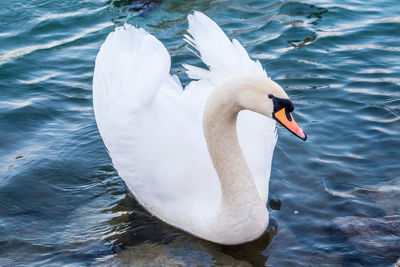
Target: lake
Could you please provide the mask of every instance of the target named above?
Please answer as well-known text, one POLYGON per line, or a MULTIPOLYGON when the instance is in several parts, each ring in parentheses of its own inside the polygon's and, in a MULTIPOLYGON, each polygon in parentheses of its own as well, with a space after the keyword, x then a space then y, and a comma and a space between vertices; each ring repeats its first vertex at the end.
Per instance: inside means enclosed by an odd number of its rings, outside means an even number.
POLYGON ((187 1, 165 0, 161 2, 117 0, 94 1, 2 0, 0 7, 0 266, 21 265, 37 266, 50 265, 94 266, 134 264, 224 266, 393 266, 400 258, 400 21, 399 3, 394 0, 376 1, 339 0, 285 1, 237 1, 213 0, 187 1), (259 240, 239 246, 223 246, 200 240, 165 224, 142 209, 135 200, 114 168, 97 129, 92 106, 92 81, 95 58, 100 46, 110 32, 126 22, 145 28, 163 42, 172 56, 172 73, 178 75, 184 85, 190 82, 180 64, 187 63, 200 66, 200 60, 191 53, 182 39, 188 25, 186 18, 194 10, 202 11, 218 23, 229 37, 238 39, 253 58, 259 60, 272 78, 285 88, 296 106, 296 119, 309 136, 305 143, 281 128, 272 166, 268 207, 271 217, 269 229, 259 240))

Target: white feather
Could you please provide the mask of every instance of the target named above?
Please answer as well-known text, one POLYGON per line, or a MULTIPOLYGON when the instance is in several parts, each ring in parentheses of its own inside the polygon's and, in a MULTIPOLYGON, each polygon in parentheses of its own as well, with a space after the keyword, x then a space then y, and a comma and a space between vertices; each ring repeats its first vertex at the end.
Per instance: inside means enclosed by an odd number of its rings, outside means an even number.
MULTIPOLYGON (((228 77, 239 74, 265 73, 260 63, 252 61, 238 41, 231 42, 218 26, 202 13, 196 12, 188 17, 190 36, 185 39, 198 50, 203 61, 210 69, 206 70, 197 67, 184 65, 190 77, 200 81, 192 81, 183 92, 179 79, 170 75, 170 56, 162 43, 143 29, 127 25, 118 28, 107 37, 98 54, 96 61, 93 85, 94 110, 99 130, 112 159, 113 164, 121 177, 129 187, 139 202, 155 215, 174 226, 185 229, 195 221, 202 221, 217 207, 221 196, 220 184, 208 152, 202 129, 202 117, 204 105, 212 89, 228 77)), ((240 113, 238 124, 239 139, 250 169, 254 177, 260 197, 266 202, 268 194, 268 183, 273 152, 276 141, 275 122, 258 114, 246 111, 240 113)))
POLYGON ((203 13, 195 11, 194 13, 188 16, 189 25, 188 32, 191 36, 185 36, 185 41, 199 52, 202 60, 208 67, 209 71, 193 67, 189 65, 185 65, 188 76, 193 79, 207 79, 211 81, 215 84, 221 82, 230 76, 240 74, 266 74, 259 61, 252 61, 249 57, 246 51, 239 42, 235 39, 232 41, 228 38, 217 24, 205 15, 203 13))

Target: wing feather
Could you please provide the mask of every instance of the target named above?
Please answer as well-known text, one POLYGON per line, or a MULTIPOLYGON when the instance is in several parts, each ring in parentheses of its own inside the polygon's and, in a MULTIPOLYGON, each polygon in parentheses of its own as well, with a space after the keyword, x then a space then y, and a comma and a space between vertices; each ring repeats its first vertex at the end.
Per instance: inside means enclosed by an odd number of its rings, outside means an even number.
POLYGON ((198 52, 201 59, 207 66, 208 70, 203 69, 189 65, 184 66, 189 77, 196 80, 207 79, 216 84, 220 83, 229 76, 237 74, 266 74, 261 65, 260 62, 251 60, 248 54, 241 44, 236 40, 231 41, 217 24, 201 12, 196 11, 188 17, 189 24, 188 31, 190 35, 185 35, 184 40, 198 52))
MULTIPOLYGON (((188 16, 189 25, 188 30, 189 35, 185 35, 185 41, 192 47, 197 50, 200 58, 209 69, 188 65, 184 65, 186 72, 190 78, 197 80, 190 83, 186 88, 184 94, 192 106, 198 107, 196 109, 198 118, 202 117, 204 104, 212 90, 226 79, 235 75, 242 74, 256 74, 267 75, 260 62, 251 60, 247 52, 237 39, 231 41, 217 24, 201 12, 195 12, 188 16)), ((275 121, 252 112, 244 111, 239 114, 237 125, 240 144, 256 183, 259 193, 263 200, 267 201, 269 178, 273 153, 277 139, 276 128, 275 121)))
POLYGON ((219 197, 219 187, 217 177, 208 154, 201 127, 201 121, 193 117, 193 108, 182 95, 183 90, 178 77, 170 75, 170 56, 160 41, 144 30, 129 25, 118 28, 107 37, 99 52, 96 60, 93 87, 94 112, 100 133, 112 159, 113 165, 139 202, 151 212, 162 219, 169 218, 167 222, 178 225, 188 223, 187 218, 191 218, 190 213, 196 213, 203 207, 210 207, 219 197), (207 199, 202 201, 206 191, 207 199))

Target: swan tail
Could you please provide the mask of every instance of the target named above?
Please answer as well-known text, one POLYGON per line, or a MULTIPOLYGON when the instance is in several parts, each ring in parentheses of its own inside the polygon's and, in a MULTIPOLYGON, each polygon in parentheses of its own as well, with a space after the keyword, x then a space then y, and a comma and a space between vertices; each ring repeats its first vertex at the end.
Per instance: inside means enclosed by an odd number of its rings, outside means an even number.
POLYGON ((161 42, 142 28, 137 28, 126 23, 124 26, 116 28, 114 32, 110 33, 101 47, 96 59, 93 86, 94 100, 96 105, 96 97, 101 98, 106 98, 108 103, 112 104, 116 108, 124 112, 130 112, 134 113, 141 110, 152 102, 157 94, 163 83, 171 79, 169 74, 170 66, 170 57, 167 51, 161 42))
POLYGON ((209 70, 189 65, 184 65, 186 72, 190 78, 198 80, 209 80, 215 83, 219 83, 229 76, 240 74, 266 74, 259 61, 255 61, 251 60, 248 54, 241 44, 235 38, 231 41, 217 24, 201 12, 196 11, 188 17, 189 24, 188 31, 189 35, 184 36, 185 41, 194 49, 190 49, 195 55, 199 56, 208 68, 209 70))

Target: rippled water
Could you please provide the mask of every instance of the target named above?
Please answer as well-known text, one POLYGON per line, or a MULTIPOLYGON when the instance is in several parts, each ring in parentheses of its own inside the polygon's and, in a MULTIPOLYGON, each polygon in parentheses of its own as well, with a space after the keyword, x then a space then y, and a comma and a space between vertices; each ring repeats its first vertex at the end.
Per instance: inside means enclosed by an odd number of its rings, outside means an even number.
POLYGON ((338 266, 392 266, 400 257, 400 36, 400 15, 397 1, 320 0, 308 1, 186 1, 166 0, 161 3, 126 1, 79 1, 0 1, 0 265, 45 264, 70 264, 74 265, 144 263, 208 265, 252 264, 256 266, 319 266, 323 264, 338 266), (250 244, 232 247, 216 245, 196 239, 161 222, 139 207, 112 166, 97 129, 93 115, 91 86, 95 56, 102 42, 115 26, 128 22, 144 27, 160 39, 172 54, 172 71, 187 85, 188 79, 182 71, 181 63, 200 64, 199 60, 186 49, 182 36, 187 26, 186 17, 193 9, 203 11, 221 25, 228 35, 241 41, 254 59, 260 60, 270 76, 284 87, 295 102, 297 119, 309 135, 308 142, 301 142, 282 129, 274 157, 270 185, 271 227, 263 237, 250 244))

